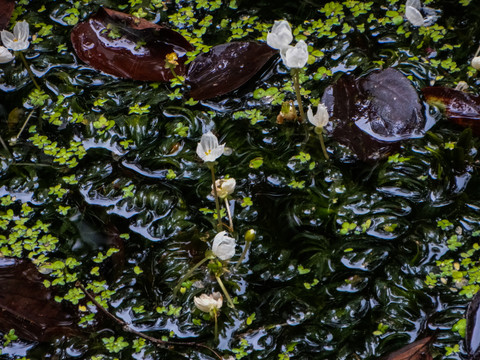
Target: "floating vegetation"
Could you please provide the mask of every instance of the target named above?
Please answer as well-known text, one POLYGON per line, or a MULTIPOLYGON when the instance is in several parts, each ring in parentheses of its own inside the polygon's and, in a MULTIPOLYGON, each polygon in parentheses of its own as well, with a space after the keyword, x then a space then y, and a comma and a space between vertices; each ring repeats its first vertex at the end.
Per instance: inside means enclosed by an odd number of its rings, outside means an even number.
POLYGON ((378 0, 367 1, 285 2, 272 6, 270 2, 129 0, 125 2, 86 0, 76 1, 0 0, 0 26, 4 48, 0 48, 0 289, 0 357, 20 359, 56 358, 107 359, 461 359, 477 356, 480 210, 477 124, 479 3, 463 0, 458 2, 378 0))

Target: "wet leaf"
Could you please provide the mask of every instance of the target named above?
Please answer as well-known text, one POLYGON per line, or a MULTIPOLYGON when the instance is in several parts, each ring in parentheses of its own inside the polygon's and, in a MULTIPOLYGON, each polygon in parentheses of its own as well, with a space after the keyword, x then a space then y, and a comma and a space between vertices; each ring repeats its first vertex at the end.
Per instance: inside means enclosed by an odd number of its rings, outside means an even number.
POLYGON ((434 360, 430 353, 429 346, 432 341, 434 337, 430 336, 423 339, 414 342, 392 353, 388 356, 381 359, 386 360, 434 360))
POLYGON ((396 148, 400 140, 419 137, 423 136, 425 129, 425 119, 422 112, 422 107, 417 94, 410 82, 402 73, 391 68, 385 70, 373 72, 364 78, 356 79, 348 75, 341 77, 335 84, 328 87, 325 92, 322 101, 327 106, 332 121, 328 124, 327 129, 337 140, 350 148, 363 160, 376 160, 384 157, 396 148))
POLYGON ((16 335, 25 340, 34 341, 49 341, 56 337, 67 335, 77 335, 81 332, 76 327, 77 320, 75 315, 65 306, 54 300, 55 295, 51 288, 47 288, 43 285, 44 278, 38 271, 34 265, 29 262, 17 259, 0 258, 0 331, 5 333, 14 328, 16 335))
POLYGON ((470 127, 475 135, 480 135, 480 97, 457 90, 445 87, 425 87, 422 91, 428 103, 436 106, 443 110, 450 121, 464 127, 470 127))
POLYGON ((268 61, 278 51, 271 48, 268 45, 254 42, 234 42, 215 46, 208 52, 200 55, 191 62, 187 74, 187 81, 191 87, 190 96, 196 100, 201 100, 208 99, 225 94, 238 88, 252 78, 268 61))
POLYGON ((2 30, 6 28, 8 24, 13 11, 15 6, 15 0, 0 0, 0 30, 2 30))
POLYGON ((480 313, 479 309, 480 305, 480 292, 477 292, 470 303, 467 309, 466 313, 466 317, 467 325, 466 323, 465 346, 467 351, 472 360, 480 359, 480 313))
POLYGON ((124 13, 101 7, 98 12, 90 17, 87 21, 77 24, 72 31, 71 40, 77 55, 85 62, 96 69, 119 77, 145 81, 169 81, 173 76, 171 70, 165 66, 165 57, 174 51, 178 58, 175 73, 181 76, 185 75, 185 68, 186 52, 193 50, 193 46, 180 34, 170 29, 124 13))

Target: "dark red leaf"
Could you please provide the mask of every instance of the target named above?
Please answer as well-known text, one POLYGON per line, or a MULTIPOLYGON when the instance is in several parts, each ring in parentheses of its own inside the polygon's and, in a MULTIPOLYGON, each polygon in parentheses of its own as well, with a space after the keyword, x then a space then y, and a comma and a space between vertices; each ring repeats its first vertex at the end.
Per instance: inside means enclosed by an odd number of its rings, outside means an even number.
POLYGON ((452 122, 464 127, 470 127, 475 135, 480 136, 480 97, 446 87, 427 87, 422 90, 427 102, 440 108, 444 111, 446 115, 452 122))
POLYGON ((478 293, 474 296, 467 309, 466 316, 466 324, 465 343, 465 347, 468 353, 472 360, 480 359, 480 313, 479 309, 480 305, 480 292, 476 292, 478 293))
POLYGON ((44 277, 38 271, 34 265, 29 262, 17 259, 0 258, 0 332, 7 332, 13 328, 16 335, 25 340, 34 341, 49 341, 54 338, 66 335, 77 335, 81 332, 76 326, 78 320, 74 312, 54 300, 55 295, 51 288, 46 288, 43 284, 44 277))
POLYGON ((364 78, 355 79, 351 76, 346 75, 340 78, 337 82, 326 89, 322 101, 327 106, 332 121, 326 127, 327 131, 341 143, 345 144, 363 160, 376 160, 385 156, 399 146, 399 141, 410 138, 421 137, 425 130, 425 119, 422 112, 422 107, 417 94, 410 82, 402 73, 391 68, 385 70, 373 72, 364 78))
POLYGON ((8 24, 13 11, 15 6, 15 0, 0 0, 0 30, 2 30, 6 28, 8 24))
POLYGON ((433 336, 430 336, 412 343, 392 353, 382 360, 434 360, 430 353, 429 346, 433 340, 433 336))
POLYGON ((234 42, 215 46, 208 52, 200 55, 191 62, 187 72, 187 82, 191 87, 190 96, 197 100, 209 99, 221 95, 225 94, 238 88, 254 76, 267 62, 278 51, 271 48, 268 45, 254 42, 234 42))
POLYGON ((90 17, 87 21, 77 24, 72 31, 71 40, 77 55, 85 62, 94 68, 119 77, 145 81, 169 81, 173 76, 171 70, 165 67, 165 55, 175 52, 178 57, 178 64, 175 69, 176 74, 183 76, 185 72, 186 51, 193 51, 193 46, 180 34, 172 30, 135 17, 131 15, 105 8, 101 8, 98 12, 90 17))

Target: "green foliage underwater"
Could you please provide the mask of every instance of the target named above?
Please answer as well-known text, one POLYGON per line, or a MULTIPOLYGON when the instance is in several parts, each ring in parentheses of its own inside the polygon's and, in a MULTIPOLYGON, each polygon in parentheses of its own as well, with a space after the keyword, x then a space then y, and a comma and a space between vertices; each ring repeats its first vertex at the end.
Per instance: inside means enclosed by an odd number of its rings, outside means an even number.
MULTIPOLYGON (((431 86, 454 88, 461 83, 471 95, 478 93, 480 75, 471 63, 480 44, 480 2, 473 0, 428 0, 417 9, 426 22, 418 27, 407 19, 404 0, 341 1, 159 0, 18 0, 5 31, 25 20, 29 25, 28 48, 0 51, 0 134, 0 359, 352 359, 379 359, 415 341, 432 336, 428 355, 411 359, 465 359, 470 351, 465 339, 465 309, 480 287, 480 206, 479 139, 471 129, 450 121, 440 108, 426 102, 421 89, 431 86), (415 136, 380 141, 382 150, 371 154, 370 142, 357 143, 358 129, 344 141, 332 129, 341 120, 329 106, 330 120, 322 127, 305 120, 318 112, 318 122, 326 93, 347 74, 360 80, 387 68, 394 68, 415 92, 425 128, 415 136), (145 81, 110 75, 81 59, 72 45, 72 30, 104 7, 166 26, 183 36, 193 47, 182 52, 177 47, 165 57, 167 81, 145 81), (247 41, 262 44, 258 53, 248 50, 230 61, 243 64, 234 70, 214 59, 215 75, 234 75, 245 65, 256 69, 235 90, 199 99, 217 85, 213 75, 194 81, 176 70, 178 62, 202 64, 216 45, 247 41), (289 21, 293 35, 292 46, 281 51, 267 49, 267 36, 277 20, 289 21), (287 66, 293 45, 304 42, 308 48, 305 66, 291 69, 287 66), (212 190, 212 176, 222 182, 212 190), (303 122, 299 104, 305 108, 303 122)), ((358 100, 350 91, 333 94, 338 111, 358 100)), ((114 24, 97 33, 119 43, 125 40, 114 24)), ((140 67, 139 62, 121 62, 127 68, 140 67)), ((138 41, 132 53, 148 45, 138 41)), ((114 57, 94 60, 102 66, 114 57)), ((395 82, 380 85, 394 91, 395 82)), ((85 52, 95 45, 83 41, 85 52)), ((351 121, 346 129, 357 129, 351 121)), ((132 36, 147 30, 135 29, 132 36)))

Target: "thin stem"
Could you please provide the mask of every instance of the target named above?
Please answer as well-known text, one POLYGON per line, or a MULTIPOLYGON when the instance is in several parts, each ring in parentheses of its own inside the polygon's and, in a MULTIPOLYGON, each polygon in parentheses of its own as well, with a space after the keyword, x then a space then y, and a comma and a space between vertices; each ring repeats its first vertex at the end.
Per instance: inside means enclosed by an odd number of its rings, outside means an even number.
POLYGON ((475 53, 474 57, 477 57, 480 52, 480 45, 477 49, 476 53, 475 53))
POLYGON ((224 358, 211 348, 205 345, 200 343, 188 342, 177 342, 165 341, 147 335, 131 328, 128 323, 117 317, 111 313, 100 304, 88 290, 78 281, 74 284, 83 291, 83 292, 93 304, 109 318, 121 326, 124 331, 131 333, 137 336, 148 340, 157 345, 164 346, 180 346, 199 347, 204 348, 212 352, 218 359, 222 360, 224 358))
POLYGON ((323 128, 321 127, 317 127, 316 126, 315 131, 318 135, 318 139, 319 138, 322 150, 323 153, 325 158, 328 160, 329 160, 329 156, 326 150, 325 144, 324 143, 323 132, 323 128))
POLYGON ((214 195, 216 208, 218 224, 217 225, 217 229, 219 232, 222 231, 222 221, 220 207, 219 199, 216 186, 214 163, 212 162, 207 162, 208 167, 210 168, 212 180, 213 188, 214 195))
POLYGON ((199 262, 186 273, 179 281, 175 287, 173 293, 173 294, 175 298, 176 294, 180 288, 182 283, 190 277, 191 277, 195 270, 203 264, 208 260, 212 259, 211 258, 207 256, 199 262))
POLYGON ((292 74, 296 95, 297 101, 301 118, 302 121, 305 121, 306 119, 305 115, 301 98, 300 86, 299 79, 299 75, 300 69, 292 69, 292 74))
POLYGON ((244 249, 240 257, 235 266, 236 271, 237 270, 245 258, 248 251, 251 245, 251 241, 247 241, 245 245, 244 249))
POLYGON ((11 156, 11 154, 9 150, 2 137, 0 135, 0 142, 3 148, 5 149, 9 156, 11 156))
POLYGON ((213 308, 213 309, 215 325, 214 332, 215 339, 218 341, 218 312, 216 307, 213 308))
POLYGON ((225 205, 229 221, 229 228, 230 232, 233 232, 233 221, 229 204, 227 197, 225 199, 225 205))
POLYGON ((22 61, 23 62, 26 69, 29 74, 29 75, 35 86, 38 90, 41 90, 40 86, 38 84, 35 79, 34 75, 23 53, 24 52, 19 51, 15 53, 17 53, 19 54, 22 61))
POLYGON ((235 308, 234 304, 229 294, 224 285, 222 280, 221 279, 218 275, 215 275, 215 276, 220 287, 226 298, 228 303, 231 308, 235 308))
POLYGON ((20 130, 16 136, 16 137, 12 139, 13 144, 15 144, 18 139, 25 128, 29 120, 33 114, 33 113, 35 110, 34 108, 29 114, 26 119, 20 130))

